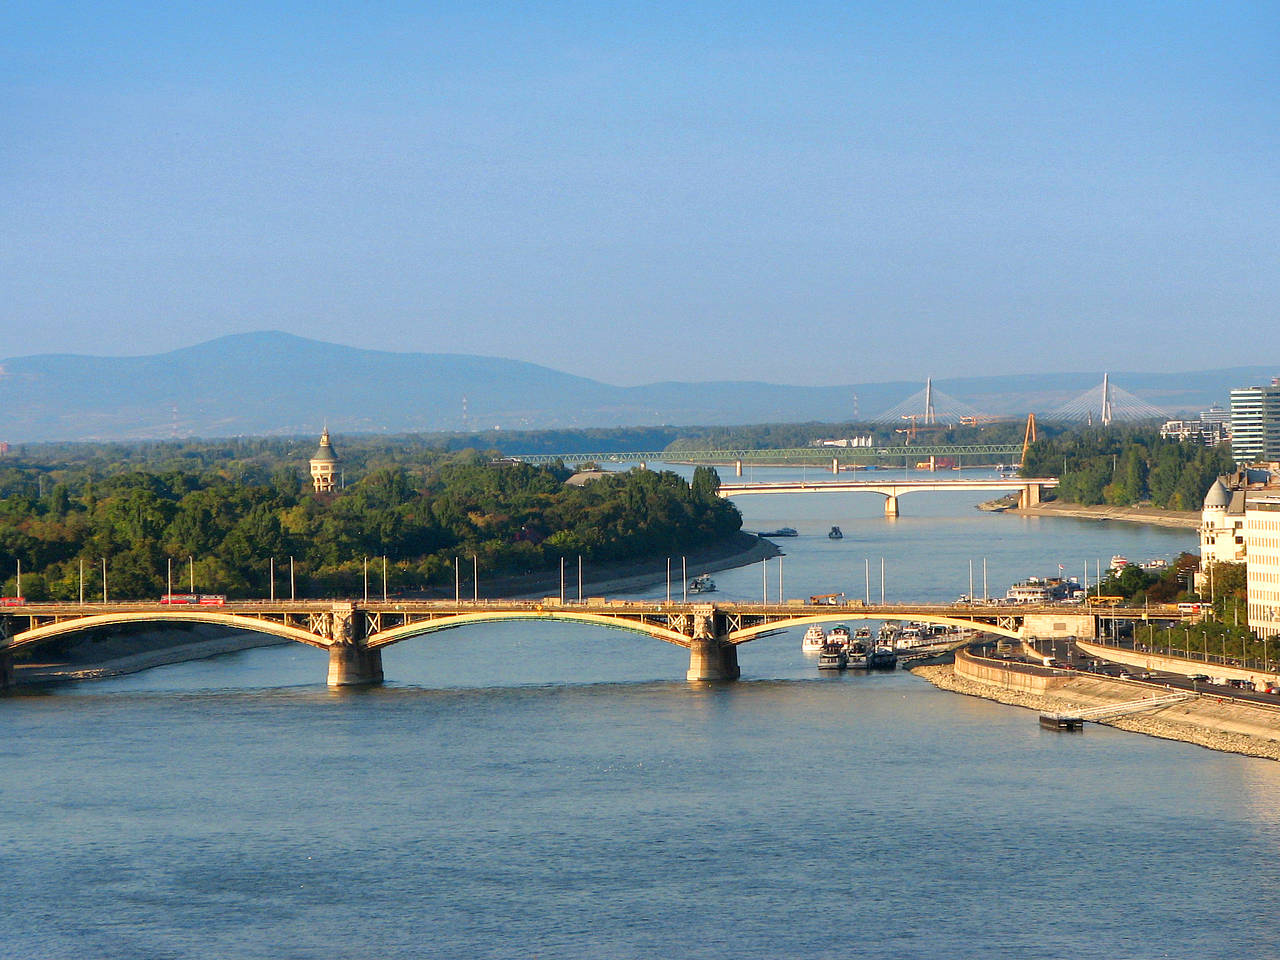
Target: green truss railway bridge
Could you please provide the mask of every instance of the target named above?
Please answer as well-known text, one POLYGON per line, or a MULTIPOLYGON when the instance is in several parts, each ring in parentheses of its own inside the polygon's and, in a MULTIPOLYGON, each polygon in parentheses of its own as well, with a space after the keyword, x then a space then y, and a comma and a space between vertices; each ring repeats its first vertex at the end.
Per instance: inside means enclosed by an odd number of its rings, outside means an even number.
POLYGON ((844 464, 886 463, 896 466, 952 457, 959 465, 1012 464, 1022 455, 1022 444, 945 444, 913 443, 903 445, 856 447, 831 446, 767 449, 740 448, 550 454, 512 454, 509 459, 536 464, 562 462, 566 464, 599 463, 655 463, 659 462, 735 466, 740 476, 742 465, 779 466, 819 465, 837 470, 844 464))
POLYGON ((276 636, 328 651, 328 686, 336 687, 382 683, 382 648, 425 635, 475 624, 504 621, 556 621, 632 631, 689 650, 689 681, 727 681, 739 678, 738 647, 762 636, 815 623, 869 619, 908 620, 972 628, 1011 638, 1074 636, 1084 639, 1098 637, 1100 621, 1153 619, 1176 621, 1187 617, 1175 607, 1085 609, 1078 606, 1018 606, 978 604, 867 604, 855 600, 836 605, 814 605, 795 600, 778 603, 672 603, 592 598, 576 602, 549 598, 541 601, 507 600, 441 601, 238 601, 210 607, 171 605, 158 602, 38 603, 4 609, 0 616, 0 688, 14 682, 14 655, 39 644, 97 628, 129 624, 205 623, 276 636))

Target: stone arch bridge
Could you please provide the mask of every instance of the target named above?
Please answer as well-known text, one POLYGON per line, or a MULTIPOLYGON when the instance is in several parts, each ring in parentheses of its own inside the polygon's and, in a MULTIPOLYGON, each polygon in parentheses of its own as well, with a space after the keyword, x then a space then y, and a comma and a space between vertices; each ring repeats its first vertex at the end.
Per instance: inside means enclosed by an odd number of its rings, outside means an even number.
POLYGON ((594 598, 576 602, 550 598, 540 601, 511 600, 443 601, 246 601, 217 606, 169 605, 156 602, 67 604, 28 604, 0 611, 0 688, 13 682, 15 654, 42 643, 98 628, 129 624, 206 623, 276 636, 329 651, 328 685, 335 687, 382 682, 382 648, 417 636, 487 622, 534 620, 559 621, 630 630, 689 650, 689 681, 738 679, 738 647, 764 635, 811 624, 870 619, 907 620, 972 628, 1012 638, 1059 636, 1096 637, 1100 620, 1183 619, 1176 607, 1088 610, 1076 605, 1017 606, 985 604, 867 604, 857 600, 835 605, 813 605, 794 600, 780 603, 672 603, 594 598))

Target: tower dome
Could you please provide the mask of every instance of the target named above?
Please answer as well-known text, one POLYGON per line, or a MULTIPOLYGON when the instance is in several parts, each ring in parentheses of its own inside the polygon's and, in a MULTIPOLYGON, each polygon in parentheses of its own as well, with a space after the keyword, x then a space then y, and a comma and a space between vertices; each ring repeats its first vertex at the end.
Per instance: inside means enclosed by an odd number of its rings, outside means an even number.
POLYGON ((1220 479, 1216 479, 1205 496, 1202 509, 1206 511, 1212 510, 1225 511, 1230 503, 1230 493, 1220 479))
POLYGON ((326 426, 323 430, 317 450, 310 460, 310 470, 315 491, 327 493, 332 492, 336 489, 335 475, 336 471, 336 464, 341 461, 334 449, 326 426))

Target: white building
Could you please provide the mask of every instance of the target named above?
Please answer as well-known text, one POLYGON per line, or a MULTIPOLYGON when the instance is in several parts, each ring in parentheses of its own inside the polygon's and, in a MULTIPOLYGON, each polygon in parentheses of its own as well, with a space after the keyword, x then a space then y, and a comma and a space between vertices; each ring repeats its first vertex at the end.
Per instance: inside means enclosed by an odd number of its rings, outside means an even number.
POLYGON ((1247 603, 1249 628, 1260 636, 1272 636, 1280 634, 1280 489, 1272 488, 1270 492, 1256 494, 1250 497, 1246 506, 1245 541, 1247 556, 1247 603))
POLYGON ((1280 378, 1275 378, 1270 386, 1256 386, 1230 390, 1233 459, 1238 463, 1256 463, 1280 460, 1280 378))
POLYGON ((1203 501, 1200 531, 1200 552, 1203 568, 1212 563, 1245 561, 1246 553, 1244 529, 1247 475, 1242 473, 1216 479, 1203 501))

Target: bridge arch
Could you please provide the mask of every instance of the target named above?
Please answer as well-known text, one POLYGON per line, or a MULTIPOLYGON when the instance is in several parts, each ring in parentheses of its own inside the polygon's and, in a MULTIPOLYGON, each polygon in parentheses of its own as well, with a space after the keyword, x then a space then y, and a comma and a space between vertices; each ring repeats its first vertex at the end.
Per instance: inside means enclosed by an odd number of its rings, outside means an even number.
POLYGON ((691 638, 661 625, 591 613, 561 610, 549 611, 484 611, 451 615, 396 627, 370 635, 364 644, 370 649, 379 649, 413 637, 479 623, 536 620, 569 622, 600 626, 645 635, 685 648, 689 647, 691 638))
MULTIPOLYGON (((725 639, 729 643, 740 645, 770 633, 788 629, 816 624, 855 620, 900 620, 900 616, 888 614, 877 614, 873 608, 859 609, 838 608, 831 613, 807 614, 731 631, 725 639)), ((981 621, 940 615, 912 614, 913 621, 975 629, 1014 639, 1022 639, 1021 631, 981 621)))
POLYGON ((167 610, 162 612, 135 611, 93 615, 39 626, 14 635, 3 647, 11 651, 55 638, 71 635, 102 627, 141 623, 201 623, 217 625, 246 631, 277 636, 326 650, 330 645, 328 640, 313 633, 277 622, 249 616, 203 610, 193 611, 167 610))

